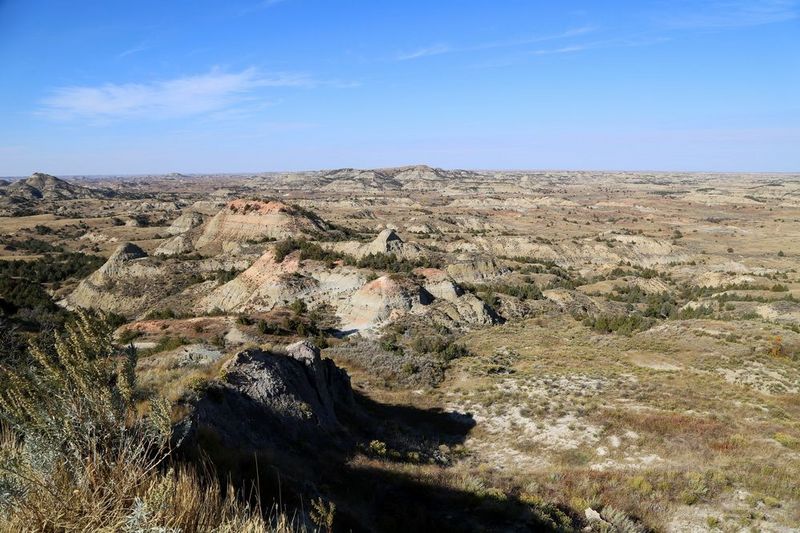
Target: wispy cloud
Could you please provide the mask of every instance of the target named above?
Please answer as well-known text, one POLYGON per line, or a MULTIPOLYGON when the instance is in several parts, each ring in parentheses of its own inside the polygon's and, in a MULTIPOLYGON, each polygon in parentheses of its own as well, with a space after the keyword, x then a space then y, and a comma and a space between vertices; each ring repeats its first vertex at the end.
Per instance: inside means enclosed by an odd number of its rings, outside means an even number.
POLYGON ((669 41, 670 38, 662 36, 642 39, 636 38, 621 38, 602 40, 575 44, 554 48, 548 48, 535 50, 530 53, 533 55, 543 55, 572 53, 601 48, 625 48, 632 47, 649 46, 669 41))
POLYGON ((285 2, 287 0, 261 0, 250 4, 243 7, 238 11, 240 16, 270 8, 274 7, 285 2))
POLYGON ((117 54, 116 58, 119 59, 145 51, 151 47, 146 42, 142 42, 117 54))
POLYGON ((549 49, 540 49, 532 51, 531 54, 536 55, 546 55, 555 54, 570 53, 582 51, 591 48, 591 45, 571 45, 567 46, 549 49))
POLYGON ((661 23, 672 29, 728 29, 763 25, 797 19, 799 12, 797 0, 717 0, 703 3, 689 2, 686 9, 681 9, 681 4, 670 4, 670 14, 659 14, 658 18, 661 23))
POLYGON ((40 114, 54 119, 91 119, 102 120, 124 118, 151 118, 155 119, 181 117, 219 112, 231 109, 254 97, 259 89, 271 87, 299 87, 315 85, 315 81, 307 76, 295 74, 264 75, 253 67, 240 72, 228 73, 216 69, 204 74, 147 83, 107 84, 99 86, 73 86, 56 88, 41 104, 40 114))
POLYGON ((445 44, 436 44, 425 47, 409 52, 397 54, 396 59, 402 61, 415 59, 423 57, 445 54, 454 51, 451 47, 445 44))
POLYGON ((478 51, 523 46, 543 42, 568 38, 583 35, 592 32, 595 28, 587 26, 578 28, 571 29, 558 34, 517 39, 487 42, 472 45, 454 46, 442 43, 427 46, 408 52, 399 53, 394 59, 401 61, 411 60, 431 56, 454 53, 478 51))

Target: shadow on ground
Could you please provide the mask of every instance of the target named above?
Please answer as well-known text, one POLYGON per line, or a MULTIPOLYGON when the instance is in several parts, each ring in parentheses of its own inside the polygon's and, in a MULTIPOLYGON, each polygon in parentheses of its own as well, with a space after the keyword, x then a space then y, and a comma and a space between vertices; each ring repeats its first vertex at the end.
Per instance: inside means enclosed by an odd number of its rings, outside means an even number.
POLYGON ((337 410, 342 429, 334 432, 320 430, 317 434, 303 433, 296 438, 274 440, 272 445, 258 449, 225 447, 215 427, 201 427, 189 453, 184 452, 184 457, 206 456, 221 477, 232 480, 234 487, 257 487, 261 502, 281 502, 282 507, 301 516, 309 511, 312 499, 320 498, 337 505, 333 531, 547 531, 563 529, 558 525, 571 522, 559 509, 525 503, 514 497, 482 487, 477 476, 468 490, 455 489, 449 480, 448 459, 442 455, 441 447, 452 448, 463 443, 476 423, 470 414, 379 403, 356 393, 353 404, 346 410, 337 410), (385 444, 385 450, 370 444, 376 441, 385 444))

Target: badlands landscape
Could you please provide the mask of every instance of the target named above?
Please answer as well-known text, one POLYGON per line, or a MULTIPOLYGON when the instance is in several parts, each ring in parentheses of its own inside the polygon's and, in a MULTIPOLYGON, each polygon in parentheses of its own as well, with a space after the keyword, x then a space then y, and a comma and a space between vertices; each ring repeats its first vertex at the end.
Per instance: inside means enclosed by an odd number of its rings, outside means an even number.
POLYGON ((130 396, 138 413, 154 413, 151 398, 167 400, 171 462, 199 464, 247 501, 254 493, 273 516, 288 516, 295 529, 334 531, 741 531, 792 531, 800 526, 800 175, 446 170, 415 165, 401 168, 223 175, 56 177, 41 173, 0 182, 0 314, 3 368, 30 367, 29 338, 49 336, 75 320, 99 320, 113 331, 113 345, 134 354, 130 396))

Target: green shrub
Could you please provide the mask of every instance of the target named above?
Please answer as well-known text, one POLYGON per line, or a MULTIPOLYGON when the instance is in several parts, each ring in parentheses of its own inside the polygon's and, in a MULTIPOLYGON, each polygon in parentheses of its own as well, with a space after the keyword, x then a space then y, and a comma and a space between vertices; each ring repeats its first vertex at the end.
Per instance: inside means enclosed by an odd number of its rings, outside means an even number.
POLYGON ((307 311, 307 305, 303 300, 297 299, 291 303, 290 308, 294 313, 298 315, 304 315, 307 311))
POLYGON ((169 308, 164 309, 152 310, 148 312, 145 318, 149 320, 161 320, 174 319, 178 316, 173 309, 169 308))
POLYGON ((584 324, 596 331, 602 333, 616 333, 624 335, 631 335, 636 332, 648 329, 652 326, 653 320, 642 316, 638 314, 618 315, 606 314, 600 314, 594 317, 589 317, 584 320, 584 324))
POLYGON ((162 336, 157 342, 155 346, 142 350, 142 355, 151 355, 166 351, 171 351, 189 343, 189 341, 183 337, 162 336))
POLYGON ((19 371, 0 366, 0 380, 9 385, 0 389, 0 413, 6 430, 0 433, 0 531, 217 531, 221 533, 281 531, 294 530, 293 523, 284 516, 276 516, 277 522, 268 527, 260 511, 237 501, 237 491, 229 486, 224 495, 214 475, 202 481, 190 467, 170 468, 167 462, 171 432, 170 407, 165 401, 151 400, 149 414, 144 418, 135 407, 136 351, 132 349, 121 352, 113 346, 110 326, 82 312, 56 335, 52 344, 30 347, 31 366, 19 371))
POLYGON ((22 250, 37 254, 40 254, 56 252, 63 252, 63 247, 59 246, 55 246, 45 241, 34 238, 28 238, 21 240, 10 239, 6 237, 0 237, 0 243, 4 244, 8 250, 22 250))
POLYGON ((347 258, 347 264, 353 264, 360 268, 366 268, 382 272, 399 273, 408 273, 417 268, 439 268, 442 266, 440 262, 430 258, 423 257, 413 260, 398 257, 395 253, 385 253, 379 252, 367 255, 354 262, 351 258, 347 258))
MULTIPOLYGON (((0 312, 11 317, 13 322, 31 330, 42 330, 47 325, 61 326, 70 315, 67 311, 56 305, 45 287, 48 283, 54 288, 64 281, 83 278, 101 266, 105 260, 101 257, 79 253, 62 253, 42 257, 32 261, 14 260, 0 261, 0 312)), ((113 320, 119 320, 120 316, 116 315, 113 320)))
POLYGON ((253 324, 254 320, 250 317, 246 315, 242 314, 241 314, 237 316, 236 321, 237 325, 249 326, 253 324))
POLYGON ((133 341, 141 336, 142 334, 140 331, 132 329, 125 329, 120 333, 119 338, 119 342, 124 345, 128 345, 133 341))
POLYGON ((241 270, 232 269, 228 270, 221 269, 216 271, 215 277, 218 283, 222 284, 227 283, 231 281, 237 277, 241 272, 241 270))
POLYGON ((263 320, 259 320, 257 324, 257 328, 260 333, 267 335, 275 334, 280 330, 271 323, 267 321, 263 320))
POLYGON ((467 356, 470 353, 464 345, 454 342, 452 337, 433 335, 419 335, 410 342, 410 346, 416 353, 429 353, 434 354, 445 363, 461 357, 467 356))

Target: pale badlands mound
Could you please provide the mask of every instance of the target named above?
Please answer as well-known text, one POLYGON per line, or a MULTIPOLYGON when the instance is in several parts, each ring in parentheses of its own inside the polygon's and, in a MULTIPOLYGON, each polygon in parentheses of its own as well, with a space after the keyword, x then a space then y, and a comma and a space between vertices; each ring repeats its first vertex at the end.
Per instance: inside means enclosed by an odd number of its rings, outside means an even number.
POLYGON ((238 199, 230 202, 205 225, 201 234, 193 246, 198 249, 220 250, 227 244, 272 239, 282 239, 323 232, 329 229, 323 221, 311 213, 296 207, 289 206, 281 202, 273 201, 242 200, 238 199))
POLYGON ((205 222, 206 218, 203 214, 195 211, 189 211, 184 213, 175 219, 167 229, 167 233, 171 235, 180 235, 200 226, 205 222))
POLYGON ((409 279, 389 276, 382 276, 366 284, 353 294, 342 311, 345 323, 344 331, 367 329, 376 324, 381 324, 396 319, 409 312, 423 312, 422 307, 433 303, 433 297, 424 289, 409 279))
POLYGON ((125 290, 125 282, 140 279, 152 279, 158 277, 161 273, 159 269, 144 262, 147 255, 141 248, 131 243, 122 243, 99 269, 80 282, 74 291, 66 298, 64 303, 69 307, 77 307, 94 308, 119 313, 124 313, 132 309, 139 309, 152 299, 142 292, 125 290))
MULTIPOLYGON (((511 273, 509 268, 490 258, 451 263, 446 269, 417 268, 413 276, 385 275, 370 279, 381 273, 335 261, 302 260, 299 250, 277 260, 272 244, 259 256, 252 256, 253 246, 244 254, 224 253, 233 244, 262 236, 294 236, 326 228, 314 214, 276 202, 252 202, 237 200, 227 204, 220 212, 202 226, 196 226, 199 216, 182 217, 174 226, 189 229, 167 242, 177 243, 180 238, 185 251, 196 250, 190 236, 195 233, 206 254, 213 248, 223 253, 190 260, 155 261, 134 244, 124 243, 99 270, 81 282, 65 303, 74 307, 92 307, 132 316, 140 316, 152 310, 169 308, 203 314, 219 310, 228 313, 263 313, 301 299, 310 308, 330 306, 343 331, 377 332, 382 326, 404 317, 420 317, 432 324, 444 325, 452 329, 467 329, 473 326, 491 324, 502 320, 494 311, 473 294, 463 290, 458 283, 497 280, 511 273), (215 280, 214 273, 232 268, 244 270, 225 284, 215 280), (199 276, 203 281, 188 281, 199 276)), ((331 247, 357 257, 385 254, 407 259, 420 258, 426 251, 416 243, 406 243, 390 228, 369 243, 348 242, 332 243, 331 247)))
POLYGON ((301 299, 312 305, 323 303, 336 303, 361 286, 366 280, 365 274, 353 267, 341 266, 329 270, 324 264, 313 261, 304 261, 301 267, 299 251, 285 257, 282 262, 276 262, 273 250, 268 250, 246 270, 229 282, 215 289, 200 302, 200 311, 207 311, 215 308, 237 312, 269 310, 276 306, 285 305, 297 299, 301 299))

